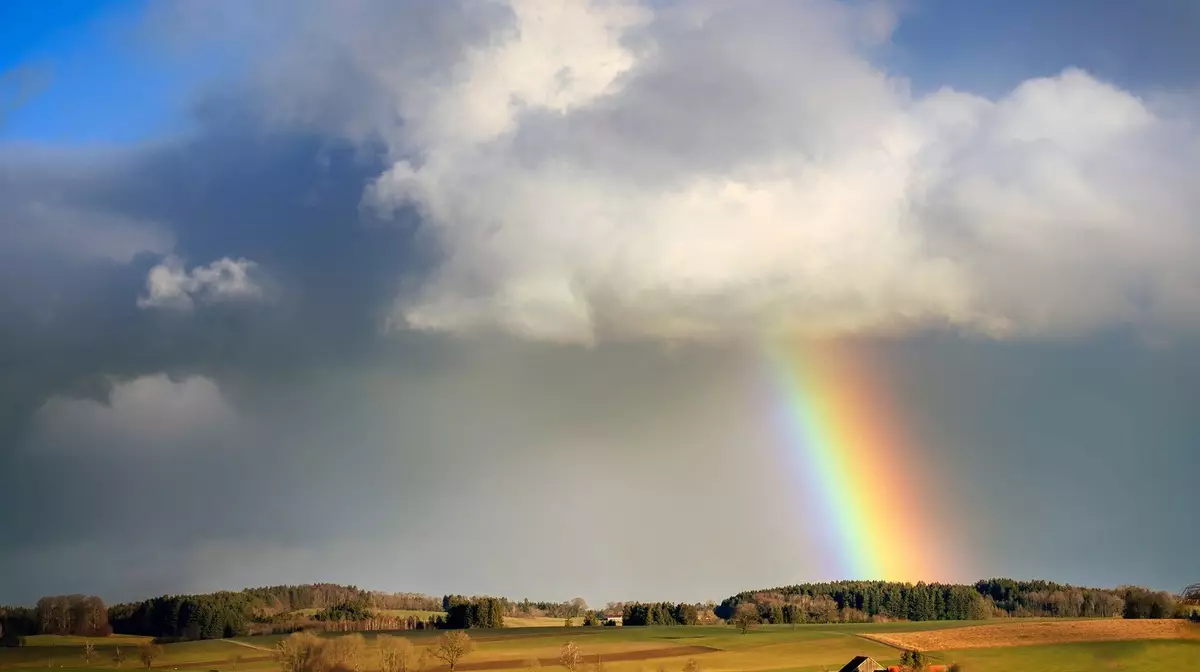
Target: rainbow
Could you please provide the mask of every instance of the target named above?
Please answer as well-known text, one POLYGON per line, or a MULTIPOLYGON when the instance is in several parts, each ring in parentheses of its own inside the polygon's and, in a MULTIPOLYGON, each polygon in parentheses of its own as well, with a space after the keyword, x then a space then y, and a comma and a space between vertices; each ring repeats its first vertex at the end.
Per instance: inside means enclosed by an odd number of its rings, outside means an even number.
POLYGON ((891 404, 881 385, 869 376, 869 362, 846 346, 830 344, 782 345, 774 341, 767 346, 770 373, 783 401, 779 413, 787 444, 793 448, 806 481, 802 486, 809 508, 819 511, 822 530, 833 553, 824 554, 828 578, 917 582, 945 577, 951 551, 935 532, 933 518, 925 505, 936 482, 936 469, 914 469, 922 457, 907 444, 890 411, 891 404))

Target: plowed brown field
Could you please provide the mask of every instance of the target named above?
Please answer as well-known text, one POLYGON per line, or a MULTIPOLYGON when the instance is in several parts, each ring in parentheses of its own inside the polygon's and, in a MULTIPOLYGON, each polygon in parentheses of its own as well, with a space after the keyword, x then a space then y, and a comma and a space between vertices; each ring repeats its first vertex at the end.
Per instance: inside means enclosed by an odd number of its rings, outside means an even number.
POLYGON ((952 650, 1077 642, 1142 640, 1151 639, 1200 639, 1200 626, 1179 620, 1145 620, 1099 619, 1095 620, 1005 623, 906 633, 868 634, 863 636, 894 647, 927 651, 952 650))

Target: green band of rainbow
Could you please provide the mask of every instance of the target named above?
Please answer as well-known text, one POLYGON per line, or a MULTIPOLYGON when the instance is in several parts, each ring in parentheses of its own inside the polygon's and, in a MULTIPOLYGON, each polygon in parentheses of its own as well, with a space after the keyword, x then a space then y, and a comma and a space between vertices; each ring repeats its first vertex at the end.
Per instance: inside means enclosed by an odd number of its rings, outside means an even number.
POLYGON ((927 499, 926 489, 910 466, 920 456, 906 446, 892 419, 887 402, 852 352, 829 344, 788 345, 773 343, 767 349, 770 369, 784 400, 784 420, 788 443, 795 451, 805 477, 802 482, 812 510, 821 511, 821 523, 835 545, 835 578, 866 580, 916 581, 943 577, 947 554, 935 545, 937 538, 930 534, 931 516, 921 511, 921 500, 927 499))

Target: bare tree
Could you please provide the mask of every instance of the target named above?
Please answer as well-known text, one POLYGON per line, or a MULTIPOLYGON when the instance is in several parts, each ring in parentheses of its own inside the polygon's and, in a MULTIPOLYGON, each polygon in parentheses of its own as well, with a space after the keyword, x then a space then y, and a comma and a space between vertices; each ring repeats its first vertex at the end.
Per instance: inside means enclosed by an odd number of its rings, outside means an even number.
POLYGON ((699 666, 697 661, 693 658, 689 658, 685 663, 683 668, 683 672, 699 672, 699 666))
POLYGON ((570 672, 577 672, 583 661, 583 656, 577 644, 572 641, 568 641, 562 648, 559 659, 560 664, 570 672))
POLYGON ((162 656, 163 650, 161 646, 151 642, 147 642, 139 647, 139 658, 147 670, 150 669, 156 659, 162 656))
POLYGON ((84 658, 86 665, 90 666, 90 665, 96 654, 94 642, 86 641, 83 646, 82 653, 82 657, 84 658))
POLYGON ((381 672, 409 672, 415 669, 416 658, 415 647, 407 638, 381 634, 376 638, 381 664, 381 672))
POLYGON ((470 638, 464 631, 457 630, 447 632, 441 635, 431 650, 432 655, 449 665, 450 672, 455 672, 458 663, 473 650, 473 645, 470 638))
POLYGON ((126 658, 125 654, 121 650, 119 646, 117 646, 114 651, 112 658, 112 660, 116 667, 121 668, 126 658))
POLYGON ((424 670, 435 665, 434 661, 435 657, 432 652, 432 647, 426 647, 420 650, 422 652, 417 656, 416 669, 420 670, 424 670))
POLYGON ((327 640, 322 648, 322 655, 326 669, 359 672, 362 668, 365 655, 365 639, 360 633, 354 633, 337 637, 327 640))
POLYGON ((540 661, 536 658, 531 658, 525 661, 523 668, 526 672, 541 672, 542 665, 540 661))
POLYGON ((326 641, 311 632, 298 632, 279 642, 275 651, 275 657, 283 672, 324 672, 324 660, 322 654, 326 641))
POLYGON ((742 602, 736 609, 733 621, 736 626, 740 629, 742 634, 746 634, 749 629, 760 622, 760 617, 757 606, 749 602, 742 602))

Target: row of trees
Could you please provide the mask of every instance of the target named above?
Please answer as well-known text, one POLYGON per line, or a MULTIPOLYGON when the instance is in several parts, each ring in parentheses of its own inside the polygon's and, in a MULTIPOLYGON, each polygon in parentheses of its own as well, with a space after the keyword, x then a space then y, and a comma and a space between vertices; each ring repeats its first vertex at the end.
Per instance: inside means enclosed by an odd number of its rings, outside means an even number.
POLYGON ((373 618, 375 614, 371 610, 368 604, 364 600, 349 602, 343 602, 319 611, 312 616, 313 620, 322 621, 364 621, 373 618))
POLYGON ((443 602, 446 606, 445 611, 444 627, 450 629, 485 628, 503 628, 505 607, 502 599, 490 597, 477 597, 469 598, 459 595, 445 597, 443 602))
MULTIPOLYGON (((577 618, 586 614, 589 608, 585 600, 578 597, 571 600, 562 602, 532 601, 527 598, 519 601, 512 601, 505 598, 497 598, 505 616, 523 617, 540 616, 565 619, 570 618, 577 618)), ((447 599, 460 596, 444 596, 443 601, 443 610, 448 610, 447 599)))
POLYGON ((1083 588, 1043 581, 1017 581, 1010 579, 993 579, 976 582, 975 587, 979 593, 992 599, 998 609, 1012 616, 1089 617, 1111 617, 1121 615, 1123 607, 1122 590, 1114 590, 1083 588))
POLYGON ((289 633, 310 630, 325 632, 360 632, 406 630, 441 629, 445 627, 445 618, 439 615, 426 617, 410 616, 391 616, 384 614, 374 613, 364 620, 341 620, 309 621, 299 618, 289 625, 273 627, 270 631, 274 634, 289 633))
POLYGON ((764 623, 790 623, 854 621, 882 618, 919 621, 932 620, 974 620, 998 616, 1110 617, 1123 615, 1126 604, 1126 589, 1107 590, 1083 588, 1043 581, 1016 581, 1009 579, 991 579, 974 584, 906 583, 874 581, 849 581, 793 585, 766 590, 744 592, 724 600, 716 609, 716 615, 727 620, 732 618, 741 603, 755 604, 764 623))
POLYGON ((0 606, 0 646, 17 646, 25 636, 37 634, 37 615, 34 609, 26 607, 8 607, 0 606))
POLYGON ((248 634, 253 604, 245 593, 220 592, 200 595, 164 596, 134 603, 116 605, 108 612, 114 632, 163 638, 196 639, 209 639, 238 636, 248 634))
POLYGON ((22 637, 38 634, 48 634, 102 637, 113 633, 109 621, 109 613, 103 601, 98 597, 81 595, 48 596, 40 599, 35 607, 0 607, 0 645, 9 646, 17 645, 22 637))
POLYGON ((674 604, 663 602, 645 604, 636 602, 625 604, 622 613, 622 624, 636 626, 647 625, 694 625, 698 623, 698 610, 696 605, 684 603, 674 604))
POLYGON ((604 623, 606 615, 620 613, 626 625, 685 625, 732 619, 742 604, 752 605, 756 622, 778 623, 851 622, 885 618, 912 620, 979 619, 991 616, 1033 616, 1153 618, 1186 617, 1200 609, 1200 585, 1190 586, 1179 596, 1130 586, 1111 590, 1083 588, 1043 581, 992 579, 971 585, 849 581, 792 585, 768 590, 743 592, 719 604, 609 603, 603 610, 591 611, 582 597, 562 602, 511 601, 504 598, 446 595, 440 598, 408 593, 382 593, 333 584, 283 585, 201 595, 166 596, 108 607, 95 596, 69 595, 41 598, 35 607, 0 607, 0 643, 11 645, 32 634, 55 634, 101 636, 114 632, 166 638, 197 639, 228 637, 259 631, 291 632, 302 628, 347 631, 441 628, 454 629, 502 627, 506 615, 544 615, 569 619, 584 616, 592 624, 604 623), (446 613, 442 616, 389 616, 382 610, 403 608, 446 613), (311 616, 299 615, 298 610, 320 609, 311 616))
POLYGON ((35 608, 38 633, 83 636, 108 636, 112 631, 109 622, 108 610, 100 597, 80 595, 60 595, 40 598, 35 608))
POLYGON ((1152 591, 1139 587, 1123 587, 1123 617, 1130 619, 1161 619, 1187 615, 1177 611, 1176 598, 1169 593, 1152 591))
POLYGON ((252 588, 241 591, 250 601, 256 615, 266 616, 291 612, 304 609, 324 609, 346 603, 364 603, 375 609, 394 609, 436 611, 441 610, 440 600, 434 596, 412 593, 391 593, 364 590, 354 586, 325 583, 282 585, 252 588))
POLYGON ((841 621, 863 621, 877 617, 905 620, 936 620, 940 619, 971 620, 989 617, 995 609, 991 601, 971 586, 944 584, 845 581, 841 582, 796 585, 761 591, 745 592, 724 600, 716 609, 716 615, 729 621, 741 603, 755 604, 764 623, 813 623, 841 621))

